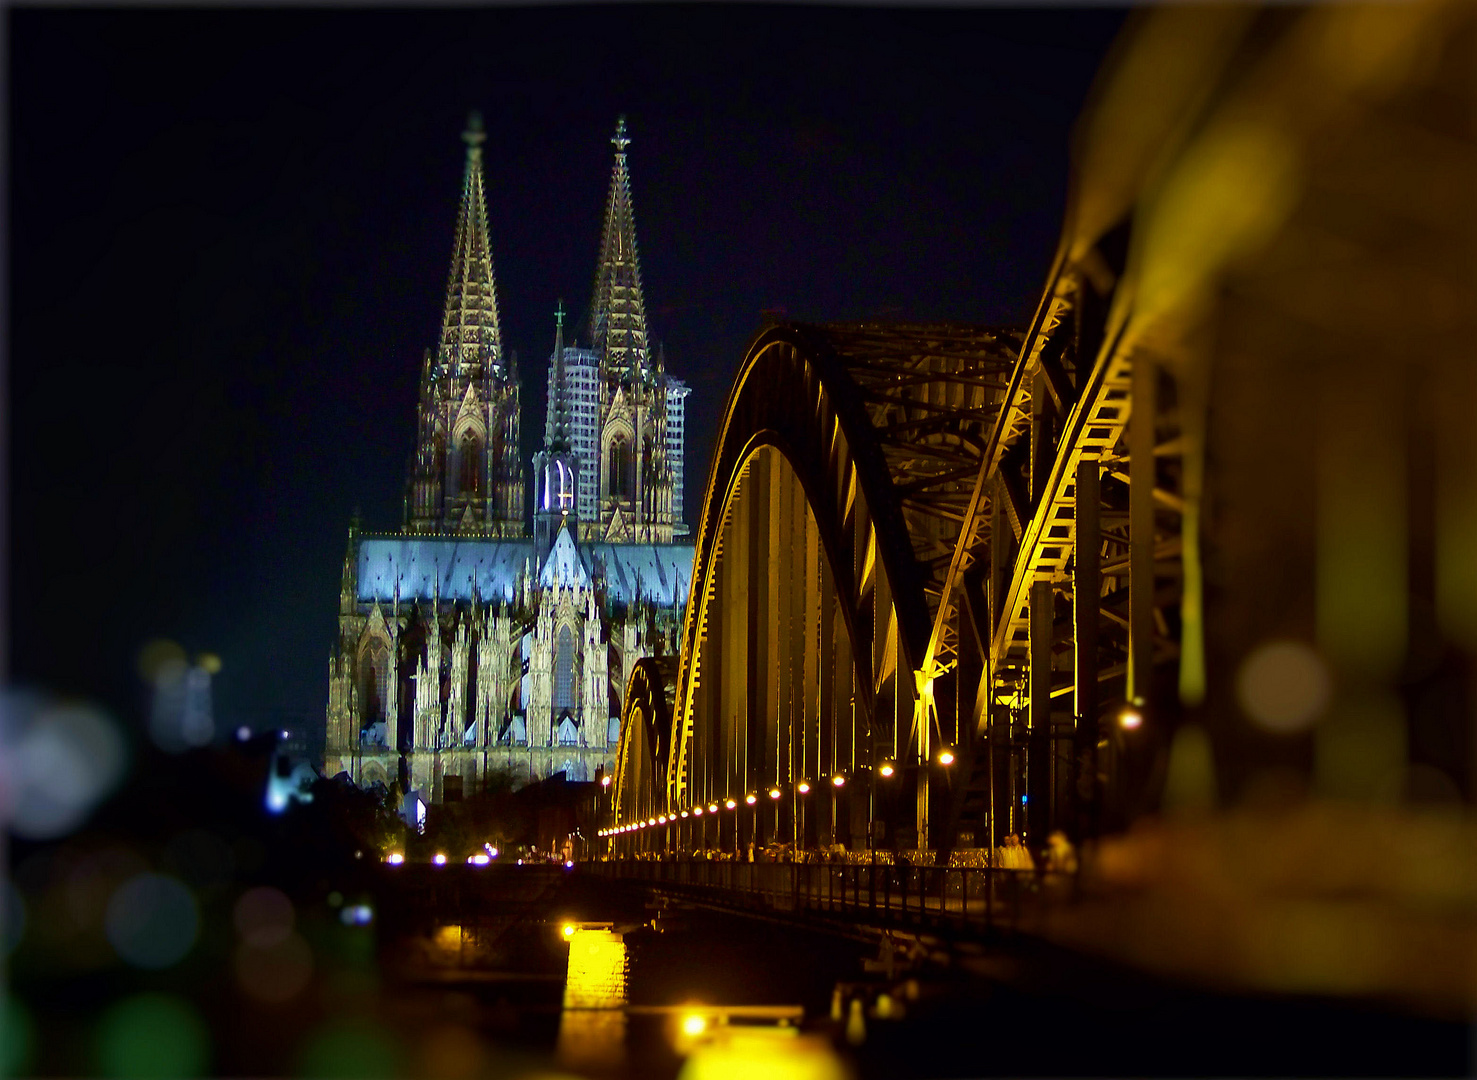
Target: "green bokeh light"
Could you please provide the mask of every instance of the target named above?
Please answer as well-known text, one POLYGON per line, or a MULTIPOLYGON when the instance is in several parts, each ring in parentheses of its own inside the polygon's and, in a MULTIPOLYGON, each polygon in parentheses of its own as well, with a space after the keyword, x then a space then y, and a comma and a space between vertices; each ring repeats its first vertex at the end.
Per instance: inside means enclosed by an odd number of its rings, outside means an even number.
POLYGON ((126 998, 110 1006, 100 1019, 96 1042, 96 1061, 99 1076, 129 1080, 157 1080, 207 1075, 209 1062, 209 1037, 204 1023, 191 1005, 181 998, 164 994, 141 994, 126 998))
POLYGON ((359 1022, 338 1023, 324 1028, 309 1037, 299 1057, 298 1075, 307 1078, 338 1078, 353 1077, 359 1080, 384 1080, 397 1075, 398 1047, 378 1030, 359 1022))
POLYGON ((0 1076, 12 1076, 27 1075, 31 1071, 34 1042, 34 1026, 28 1009, 15 997, 6 995, 0 1003, 0 1076))

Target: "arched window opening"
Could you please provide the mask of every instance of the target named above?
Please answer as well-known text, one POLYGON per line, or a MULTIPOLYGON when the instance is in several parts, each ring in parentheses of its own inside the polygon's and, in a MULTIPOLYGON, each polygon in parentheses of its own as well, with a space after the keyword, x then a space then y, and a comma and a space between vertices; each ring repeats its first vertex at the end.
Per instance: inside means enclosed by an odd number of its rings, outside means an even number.
POLYGON ((476 496, 481 494, 482 461, 481 444, 477 437, 470 435, 461 442, 458 453, 460 467, 459 490, 460 494, 476 496))
POLYGON ((361 716, 366 723, 374 723, 387 720, 385 713, 387 680, 389 676, 389 650, 383 641, 375 641, 368 649, 363 662, 361 696, 361 716))
POLYGON ((555 709, 573 708, 575 704, 574 697, 574 641, 569 627, 565 626, 559 632, 555 664, 555 709))
POLYGON ((631 446, 624 437, 617 437, 610 442, 608 452, 608 473, 607 490, 610 496, 625 501, 631 499, 631 446))

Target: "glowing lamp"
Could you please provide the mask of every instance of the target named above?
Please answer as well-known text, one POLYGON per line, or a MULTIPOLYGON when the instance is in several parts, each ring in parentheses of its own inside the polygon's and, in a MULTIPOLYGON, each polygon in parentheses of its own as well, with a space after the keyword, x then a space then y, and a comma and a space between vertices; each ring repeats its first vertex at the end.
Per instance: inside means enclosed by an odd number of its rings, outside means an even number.
POLYGON ((730 810, 736 808, 736 801, 732 798, 728 798, 725 802, 725 807, 730 810))
POLYGON ((404 861, 404 856, 400 853, 392 853, 387 855, 385 861, 391 865, 401 865, 404 861))
POLYGON ((757 802, 757 797, 753 792, 746 795, 745 802, 751 806, 757 802))
POLYGON ((689 817, 689 811, 683 809, 680 813, 680 817, 685 819, 689 817))
POLYGON ((832 782, 835 787, 839 788, 845 785, 846 779, 844 775, 838 774, 832 778, 832 782))
POLYGON ((433 858, 433 863, 438 866, 442 866, 446 864, 447 858, 445 854, 441 853, 436 853, 433 858))
POLYGON ((770 789, 768 795, 773 800, 778 800, 781 796, 781 790, 777 787, 770 789))
POLYGON ((890 777, 894 775, 895 769, 891 761, 884 761, 879 768, 880 775, 884 777, 890 777))
POLYGON ((950 765, 955 761, 955 756, 951 749, 947 747, 940 751, 938 758, 939 763, 946 766, 950 765))
POLYGON ((708 807, 708 813, 714 813, 718 812, 718 807, 717 803, 711 803, 708 807))
POLYGON ((699 1014, 690 1014, 682 1019, 682 1030, 688 1037, 695 1037, 702 1034, 706 1030, 707 1024, 706 1018, 699 1014))
POLYGON ((666 815, 659 815, 658 820, 657 818, 659 824, 665 824, 668 819, 666 815))
POLYGON ((694 816, 702 816, 704 813, 704 809, 701 805, 693 808, 692 812, 694 816))
POLYGON ((572 924, 565 924, 562 929, 563 936, 567 939, 572 937, 576 931, 576 927, 572 924))
POLYGON ((611 778, 608 774, 601 777, 601 783, 602 787, 609 787, 611 783, 611 778))
POLYGON ((797 790, 802 794, 808 794, 811 789, 810 785, 808 781, 802 780, 797 786, 797 790))
POLYGON ((1120 728, 1131 731, 1140 728, 1143 723, 1143 714, 1138 710, 1132 707, 1127 707, 1119 714, 1118 721, 1120 728))

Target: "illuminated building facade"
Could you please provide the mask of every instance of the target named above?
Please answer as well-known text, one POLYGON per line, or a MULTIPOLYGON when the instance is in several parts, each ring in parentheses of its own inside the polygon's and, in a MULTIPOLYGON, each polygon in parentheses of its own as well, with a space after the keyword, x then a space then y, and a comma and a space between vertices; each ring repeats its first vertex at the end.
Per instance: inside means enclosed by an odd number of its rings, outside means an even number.
POLYGON ((517 367, 502 351, 481 164, 482 124, 475 114, 463 136, 467 154, 440 345, 423 363, 416 450, 410 466, 402 531, 375 535, 351 526, 341 583, 338 641, 330 662, 324 768, 329 776, 345 771, 358 784, 394 784, 436 803, 474 793, 495 770, 528 782, 563 772, 569 780, 586 780, 614 765, 624 687, 640 658, 675 653, 691 570, 693 547, 673 543, 674 450, 680 463, 684 386, 649 357, 621 123, 586 347, 565 346, 562 304, 557 319, 544 447, 533 460, 533 529, 524 510, 524 480, 518 465, 519 404, 517 367))

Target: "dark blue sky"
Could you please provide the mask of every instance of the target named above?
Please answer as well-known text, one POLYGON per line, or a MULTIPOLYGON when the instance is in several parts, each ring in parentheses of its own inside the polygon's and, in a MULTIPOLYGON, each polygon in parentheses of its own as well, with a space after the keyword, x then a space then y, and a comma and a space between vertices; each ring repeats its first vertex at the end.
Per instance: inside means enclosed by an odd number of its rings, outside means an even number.
POLYGON ((525 443, 541 437, 543 381, 557 299, 580 312, 589 301, 616 114, 628 114, 634 199, 651 331, 666 344, 669 370, 689 381, 688 518, 699 511, 713 429, 743 349, 769 308, 803 319, 903 318, 1011 324, 1029 319, 1055 247, 1066 186, 1070 126, 1123 15, 1110 11, 903 10, 767 7, 597 6, 449 12, 10 12, 11 318, 11 658, 17 680, 102 699, 127 714, 138 699, 133 657, 144 640, 162 636, 223 656, 216 711, 225 723, 322 712, 346 525, 356 504, 371 527, 398 527, 421 353, 437 340, 469 108, 486 116, 489 211, 506 345, 518 350, 525 380, 525 443))

